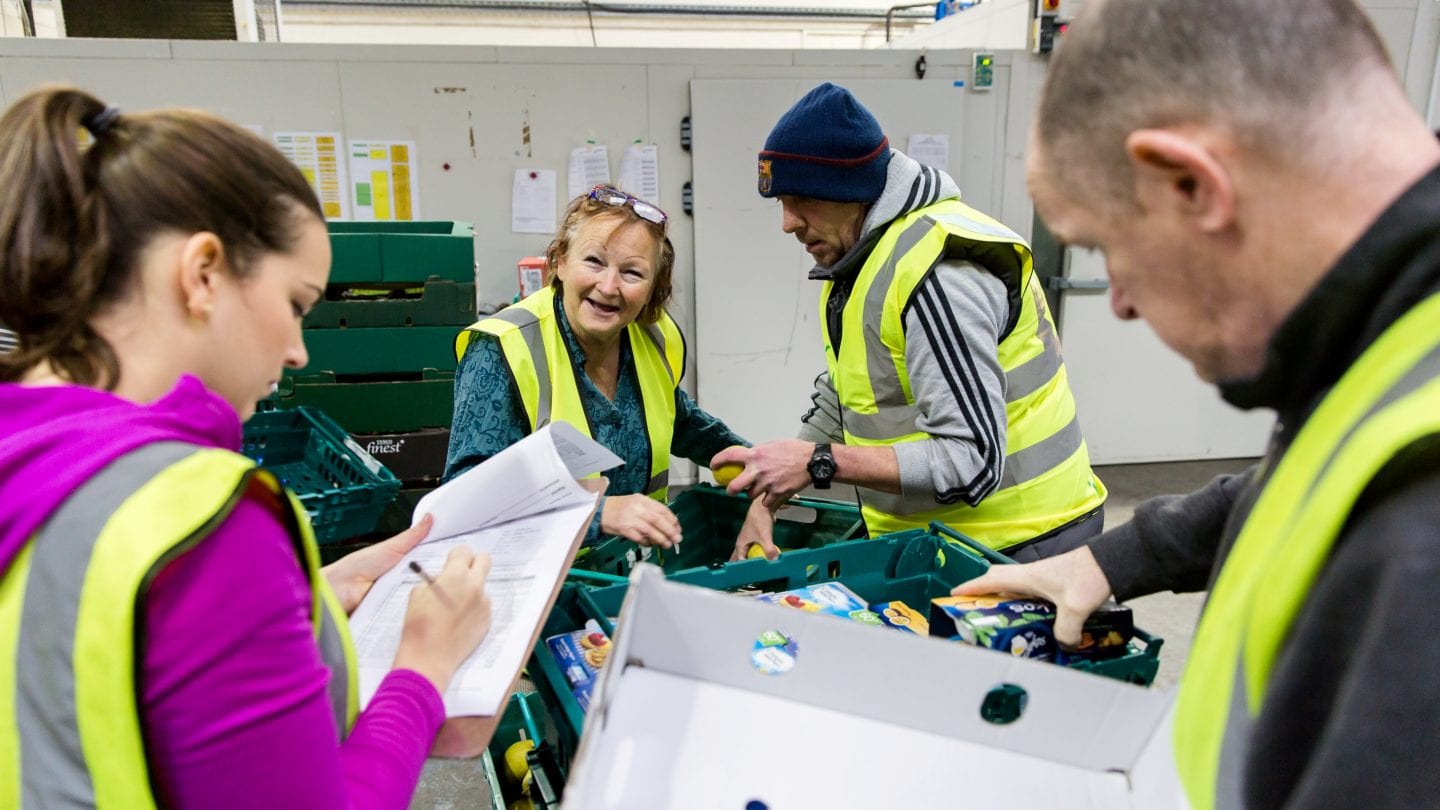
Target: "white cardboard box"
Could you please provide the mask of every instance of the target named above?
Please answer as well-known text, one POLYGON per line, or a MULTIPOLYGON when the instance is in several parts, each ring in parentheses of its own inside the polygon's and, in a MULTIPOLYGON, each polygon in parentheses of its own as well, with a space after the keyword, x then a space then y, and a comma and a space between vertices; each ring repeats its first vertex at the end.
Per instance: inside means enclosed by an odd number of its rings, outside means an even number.
POLYGON ((770 809, 938 807, 1054 810, 1058 808, 1185 808, 1171 758, 1169 694, 1081 672, 937 639, 924 639, 667 581, 658 567, 637 565, 623 610, 615 649, 596 689, 565 794, 565 810, 639 810, 661 808, 744 810, 755 799, 770 809), (780 630, 796 643, 795 665, 783 675, 765 675, 751 665, 755 640, 766 630, 780 630), (987 693, 1002 682, 1025 688, 1029 700, 1020 718, 1005 726, 983 720, 979 709, 987 693))

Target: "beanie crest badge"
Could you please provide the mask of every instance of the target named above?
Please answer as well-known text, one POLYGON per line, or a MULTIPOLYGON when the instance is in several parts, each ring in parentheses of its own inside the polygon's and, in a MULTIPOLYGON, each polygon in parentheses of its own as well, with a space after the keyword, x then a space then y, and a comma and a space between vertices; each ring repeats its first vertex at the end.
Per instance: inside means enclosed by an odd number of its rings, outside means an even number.
POLYGON ((772 160, 760 160, 758 164, 758 189, 761 194, 766 194, 770 192, 773 183, 772 164, 772 160))

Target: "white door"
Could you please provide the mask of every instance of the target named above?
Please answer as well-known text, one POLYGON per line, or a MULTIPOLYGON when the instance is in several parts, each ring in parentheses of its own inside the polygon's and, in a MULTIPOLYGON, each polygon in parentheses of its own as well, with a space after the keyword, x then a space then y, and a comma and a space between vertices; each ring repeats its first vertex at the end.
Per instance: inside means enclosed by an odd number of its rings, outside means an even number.
MULTIPOLYGON (((1060 327, 1064 355, 1083 430, 1094 464, 1260 456, 1275 416, 1269 411, 1240 412, 1223 401, 1214 387, 1199 380, 1188 362, 1163 345, 1143 321, 1121 321, 1112 314, 1107 290, 1069 290, 1064 297, 1060 327)), ((1070 247, 1067 252, 1068 278, 1072 281, 1100 281, 1106 279, 1102 253, 1070 247)))

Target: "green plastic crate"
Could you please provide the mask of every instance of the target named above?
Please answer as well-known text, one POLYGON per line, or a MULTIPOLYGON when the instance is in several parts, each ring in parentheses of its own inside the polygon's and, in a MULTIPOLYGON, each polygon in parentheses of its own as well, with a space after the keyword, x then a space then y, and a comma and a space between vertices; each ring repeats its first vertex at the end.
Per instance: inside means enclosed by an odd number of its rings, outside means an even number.
POLYGON ((418 295, 404 295, 397 291, 389 297, 324 299, 305 316, 303 326, 306 330, 325 329, 437 326, 451 327, 454 333, 476 321, 476 284, 435 279, 425 283, 418 295))
MULTIPOLYGON (((980 575, 1000 559, 994 559, 976 542, 934 526, 929 530, 909 530, 874 539, 843 542, 817 549, 793 551, 773 561, 759 559, 733 562, 722 566, 695 568, 671 575, 670 580, 721 591, 748 589, 769 592, 789 590, 820 582, 838 581, 870 604, 900 599, 921 612, 928 612, 930 599, 946 595, 954 585, 980 575)), ((618 616, 629 583, 621 582, 599 585, 571 582, 563 586, 555 607, 548 617, 530 666, 537 690, 544 697, 557 727, 562 750, 573 753, 583 727, 584 715, 570 691, 566 679, 544 646, 544 638, 581 628, 587 619, 594 619, 613 637, 610 617, 618 616)), ((1073 668, 1141 685, 1149 685, 1156 675, 1163 640, 1136 628, 1136 640, 1125 655, 1101 661, 1076 663, 1073 668)))
POLYGON ((245 455, 277 476, 284 485, 294 492, 309 515, 317 541, 322 544, 337 543, 372 531, 380 514, 399 492, 400 483, 392 474, 355 444, 342 428, 320 411, 303 409, 257 412, 244 426, 242 450, 245 455))
POLYGON ((454 348, 455 338, 460 329, 450 326, 417 326, 411 327, 305 330, 304 339, 309 358, 308 366, 293 373, 305 375, 326 371, 341 375, 390 375, 419 373, 426 369, 454 372, 457 367, 454 348))
POLYGON ((381 283, 422 283, 432 276, 470 284, 475 281, 474 230, 470 223, 447 221, 422 221, 418 222, 328 222, 333 257, 330 284, 381 283))
MULTIPOLYGON (((576 568, 626 576, 637 560, 643 559, 661 566, 668 574, 694 567, 721 564, 729 560, 751 502, 748 497, 729 495, 724 488, 709 484, 700 484, 674 498, 670 505, 680 522, 683 540, 678 550, 648 549, 622 538, 608 538, 585 552, 576 562, 576 568)), ((799 497, 789 501, 790 506, 778 513, 773 535, 774 543, 783 550, 818 548, 833 543, 857 538, 863 534, 864 526, 858 507, 851 503, 799 497)))
POLYGON ((430 428, 448 428, 453 417, 454 373, 426 369, 406 380, 341 382, 333 372, 282 377, 276 395, 264 401, 262 406, 283 408, 312 407, 323 411, 351 433, 394 433, 415 431, 430 428))
POLYGON ((513 783, 503 771, 505 750, 513 743, 520 739, 520 732, 524 730, 528 739, 537 740, 550 740, 553 746, 554 726, 549 724, 540 695, 534 692, 518 692, 511 695, 491 742, 481 757, 482 772, 490 792, 488 807, 494 810, 506 810, 510 803, 522 797, 513 783))

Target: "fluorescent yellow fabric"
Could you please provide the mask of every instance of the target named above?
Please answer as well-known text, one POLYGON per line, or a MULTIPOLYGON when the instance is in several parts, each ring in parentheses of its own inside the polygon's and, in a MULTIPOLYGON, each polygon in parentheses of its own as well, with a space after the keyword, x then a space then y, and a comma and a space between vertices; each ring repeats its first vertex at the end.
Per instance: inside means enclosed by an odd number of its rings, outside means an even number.
MULTIPOLYGON (((138 659, 137 614, 152 579, 168 560, 201 542, 227 517, 253 478, 279 493, 282 488, 275 478, 238 454, 216 449, 197 449, 157 472, 126 496, 117 511, 97 522, 97 534, 88 560, 76 560, 77 575, 83 576, 74 628, 73 673, 56 673, 56 678, 73 678, 75 726, 97 806, 134 808, 155 807, 146 764, 135 677, 138 659)), ((307 517, 292 497, 294 540, 298 556, 310 580, 313 597, 312 613, 318 637, 322 623, 329 622, 342 634, 344 661, 326 659, 336 678, 347 678, 349 697, 336 722, 348 732, 357 712, 355 662, 344 615, 322 574, 307 517)), ((20 633, 47 632, 47 628, 28 628, 21 623, 21 609, 36 544, 33 540, 0 580, 0 643, 13 648, 20 633)), ((0 725, 7 742, 3 765, 5 792, 18 785, 18 747, 7 744, 28 733, 45 734, 45 729, 20 729, 14 701, 16 660, 12 654, 5 659, 0 685, 7 687, 4 702, 0 702, 0 725)), ((19 806, 18 786, 13 794, 0 793, 3 806, 19 806)))
MULTIPOLYGON (((562 304, 548 287, 497 313, 474 323, 456 338, 456 360, 461 360, 475 331, 495 335, 514 379, 532 431, 558 419, 567 422, 589 437, 593 435, 581 398, 576 376, 584 371, 574 368, 555 314, 555 308, 562 304)), ((675 419, 675 394, 684 366, 684 343, 680 331, 669 315, 663 313, 658 323, 647 325, 632 322, 627 329, 642 401, 651 457, 649 496, 663 503, 668 502, 668 472, 675 419)))
POLYGON ((1217 796, 1238 796, 1239 773, 1221 772, 1222 750, 1244 741, 1263 706, 1270 674, 1290 629, 1358 498, 1385 464, 1417 440, 1440 433, 1440 296, 1433 296, 1395 323, 1352 365, 1311 416, 1276 467, 1239 534, 1211 592, 1181 684, 1174 730, 1174 751, 1181 779, 1192 806, 1203 809, 1217 807, 1217 796))
POLYGON ((893 221, 860 270, 841 317, 844 340, 838 354, 831 344, 825 313, 832 286, 827 281, 820 299, 821 323, 830 375, 839 396, 846 444, 885 447, 929 438, 914 426, 918 411, 906 367, 904 317, 915 290, 941 260, 957 259, 975 262, 1005 282, 1010 297, 1011 329, 998 344, 998 358, 1010 390, 1024 392, 1006 402, 1006 474, 999 487, 975 507, 959 502, 915 513, 894 514, 866 502, 862 511, 872 536, 927 525, 935 519, 998 550, 1031 540, 1102 506, 1107 492, 1091 470, 1087 450, 1079 436, 1074 404, 1047 305, 1033 272, 1030 248, 1006 227, 956 200, 946 200, 893 221))

